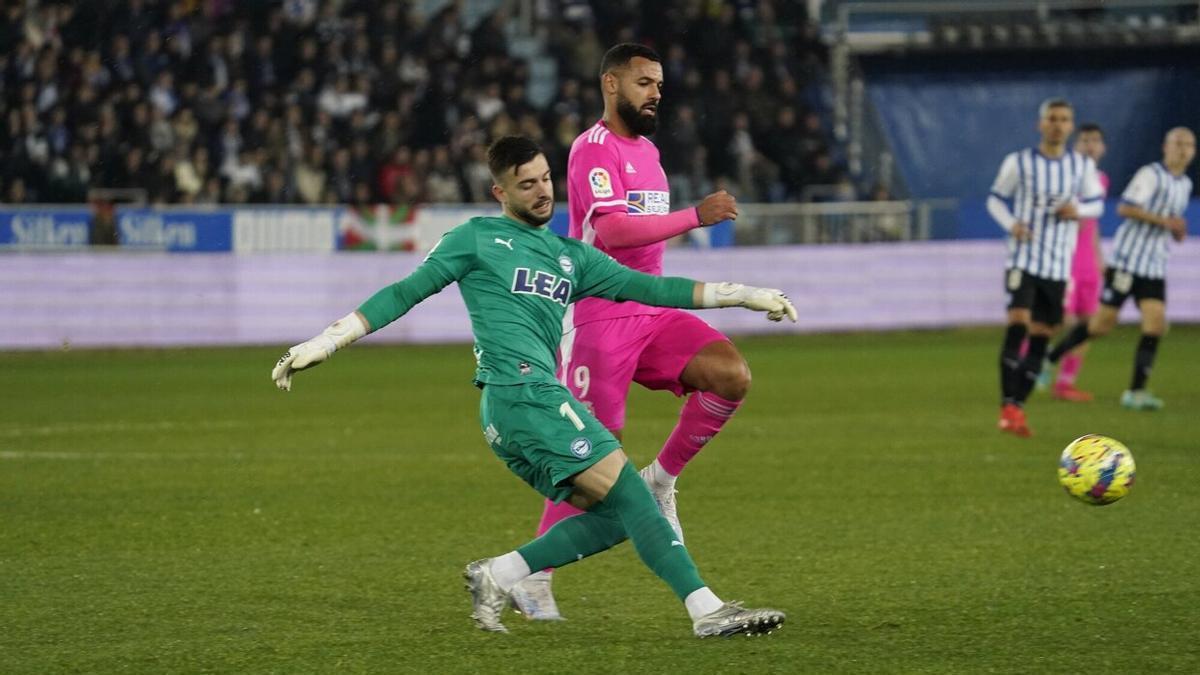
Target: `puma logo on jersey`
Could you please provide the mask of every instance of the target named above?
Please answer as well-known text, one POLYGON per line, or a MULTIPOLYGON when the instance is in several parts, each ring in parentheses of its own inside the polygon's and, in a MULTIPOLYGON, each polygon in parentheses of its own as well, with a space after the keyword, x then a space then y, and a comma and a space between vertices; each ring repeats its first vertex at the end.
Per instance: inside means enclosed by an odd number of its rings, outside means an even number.
POLYGON ((497 237, 494 239, 494 243, 500 244, 507 247, 511 252, 513 249, 512 243, 512 238, 505 240, 497 237))
POLYGON ((514 276, 511 289, 512 293, 535 295, 555 301, 565 307, 569 302, 572 290, 572 282, 566 278, 560 278, 553 274, 542 271, 533 271, 528 268, 519 267, 514 270, 514 276))

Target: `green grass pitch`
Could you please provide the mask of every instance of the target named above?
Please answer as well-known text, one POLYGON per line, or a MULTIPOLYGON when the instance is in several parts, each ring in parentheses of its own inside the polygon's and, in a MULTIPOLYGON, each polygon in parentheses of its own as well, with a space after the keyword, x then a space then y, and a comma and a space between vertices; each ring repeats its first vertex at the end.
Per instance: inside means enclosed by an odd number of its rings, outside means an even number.
MULTIPOLYGON (((282 348, 0 354, 0 671, 6 673, 89 672, 523 672, 942 672, 1199 672, 1200 598, 1200 327, 1178 327, 1164 340, 1152 385, 1168 404, 1162 413, 1125 412, 1115 402, 1128 379, 1136 333, 1127 327, 1093 347, 1079 384, 1099 394, 1092 404, 1065 404, 1037 395, 1028 406, 1034 439, 1005 436, 995 431, 998 329, 738 340, 755 373, 750 397, 729 428, 694 461, 680 481, 680 509, 690 548, 707 582, 723 597, 779 607, 790 614, 784 630, 767 638, 697 641, 680 603, 637 560, 629 544, 560 571, 555 585, 567 623, 537 626, 510 614, 508 636, 475 631, 459 575, 466 561, 510 550, 532 535, 541 501, 492 457, 479 432, 470 347, 357 347, 298 377, 290 395, 275 390, 267 375, 282 348), (1072 438, 1091 432, 1112 435, 1132 448, 1139 470, 1131 496, 1108 507, 1090 507, 1066 497, 1054 478, 1058 453, 1072 438)), ((633 391, 626 446, 640 466, 651 458, 673 425, 679 403, 668 394, 633 391)))

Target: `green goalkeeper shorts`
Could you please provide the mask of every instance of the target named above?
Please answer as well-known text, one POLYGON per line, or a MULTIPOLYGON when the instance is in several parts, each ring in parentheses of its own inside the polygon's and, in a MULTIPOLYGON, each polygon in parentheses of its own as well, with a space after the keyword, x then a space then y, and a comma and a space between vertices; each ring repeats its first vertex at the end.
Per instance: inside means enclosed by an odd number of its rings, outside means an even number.
POLYGON ((480 406, 480 423, 490 447, 511 471, 547 498, 559 503, 573 491, 569 479, 621 447, 619 441, 563 386, 556 382, 534 382, 520 385, 488 385, 483 388, 480 406))

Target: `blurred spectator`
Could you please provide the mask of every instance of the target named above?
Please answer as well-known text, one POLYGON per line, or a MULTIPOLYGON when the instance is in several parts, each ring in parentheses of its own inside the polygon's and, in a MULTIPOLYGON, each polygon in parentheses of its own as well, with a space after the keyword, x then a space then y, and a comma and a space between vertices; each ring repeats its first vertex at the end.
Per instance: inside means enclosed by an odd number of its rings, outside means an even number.
POLYGON ((463 198, 458 177, 451 162, 450 155, 447 147, 443 145, 434 148, 429 172, 426 178, 426 198, 432 202, 462 202, 463 198))
POLYGON ((258 152, 247 148, 242 148, 234 158, 232 162, 227 162, 222 169, 222 176, 228 181, 230 186, 242 190, 248 197, 252 192, 261 188, 263 183, 258 152))
POLYGON ((783 0, 669 0, 659 3, 546 0, 533 5, 545 25, 541 53, 554 59, 558 82, 547 102, 535 105, 532 65, 508 51, 522 35, 503 7, 468 26, 461 2, 438 3, 293 0, 270 3, 127 0, 108 4, 30 0, 6 3, 0 15, 0 189, 10 202, 41 200, 83 201, 90 187, 140 187, 152 201, 196 203, 243 202, 319 203, 365 201, 411 204, 424 200, 492 202, 484 152, 490 140, 507 133, 527 133, 542 142, 560 188, 571 141, 602 114, 597 67, 606 48, 618 40, 639 40, 662 50, 665 79, 664 123, 657 139, 680 202, 693 201, 733 179, 743 201, 799 198, 807 185, 826 182, 848 195, 846 174, 836 164, 819 106, 825 55, 802 4, 783 0), (442 5, 433 15, 421 15, 426 5, 442 5))
POLYGON ((462 168, 463 180, 466 190, 465 196, 467 201, 475 203, 488 203, 492 201, 491 188, 493 181, 487 164, 486 147, 482 144, 475 144, 468 149, 468 154, 462 168))
POLYGON ((320 202, 325 191, 326 173, 324 169, 325 161, 325 156, 322 146, 318 144, 311 144, 304 159, 297 164, 294 170, 293 181, 296 186, 296 193, 305 204, 316 204, 320 202))

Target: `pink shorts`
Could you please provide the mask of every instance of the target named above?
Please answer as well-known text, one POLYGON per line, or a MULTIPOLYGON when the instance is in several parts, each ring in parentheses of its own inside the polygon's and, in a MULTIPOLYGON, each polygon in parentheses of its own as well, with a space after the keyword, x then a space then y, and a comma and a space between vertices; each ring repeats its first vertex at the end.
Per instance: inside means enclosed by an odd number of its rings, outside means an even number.
POLYGON ((560 355, 561 361, 559 377, 577 399, 584 403, 604 426, 612 431, 624 428, 626 400, 631 380, 651 390, 667 390, 679 397, 690 390, 679 380, 682 372, 691 359, 706 345, 729 339, 695 315, 679 310, 671 310, 655 315, 633 316, 582 324, 564 335, 560 355))
POLYGON ((1098 310, 1100 299, 1100 293, 1102 284, 1099 276, 1073 276, 1068 284, 1064 306, 1064 310, 1067 314, 1079 316, 1084 315, 1090 316, 1098 310))

